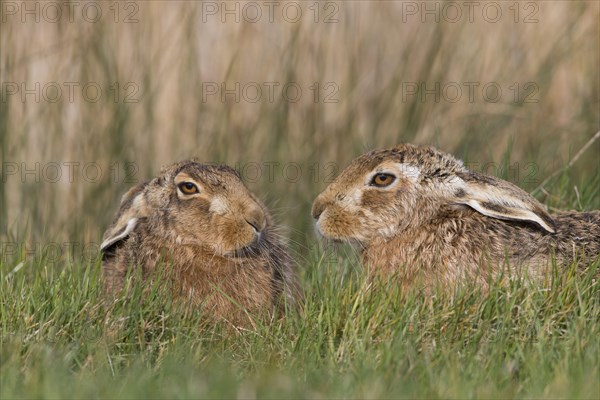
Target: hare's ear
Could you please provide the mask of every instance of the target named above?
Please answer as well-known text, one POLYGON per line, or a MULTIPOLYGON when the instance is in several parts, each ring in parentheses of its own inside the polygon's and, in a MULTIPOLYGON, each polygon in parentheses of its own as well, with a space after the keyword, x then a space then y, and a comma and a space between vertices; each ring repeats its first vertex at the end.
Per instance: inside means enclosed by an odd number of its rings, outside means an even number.
POLYGON ((147 217, 149 213, 149 208, 144 189, 147 184, 147 181, 130 189, 122 198, 119 210, 112 223, 103 236, 103 241, 100 247, 100 251, 105 251, 118 242, 129 236, 136 226, 141 218, 147 217))
POLYGON ((555 233, 555 222, 538 201, 526 192, 509 182, 496 178, 471 172, 458 174, 459 179, 453 181, 453 203, 467 205, 480 213, 489 217, 498 219, 533 222, 549 233, 555 233))

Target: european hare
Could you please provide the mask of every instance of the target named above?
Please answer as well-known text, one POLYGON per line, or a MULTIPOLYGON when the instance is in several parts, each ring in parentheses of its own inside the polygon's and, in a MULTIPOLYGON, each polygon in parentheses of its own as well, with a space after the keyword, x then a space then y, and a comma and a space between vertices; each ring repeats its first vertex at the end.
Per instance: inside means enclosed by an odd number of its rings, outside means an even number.
POLYGON ((541 204, 527 193, 509 182, 467 170, 461 161, 432 147, 420 147, 409 144, 401 144, 391 149, 373 151, 356 158, 341 173, 315 200, 312 209, 318 231, 327 238, 355 244, 360 248, 362 263, 376 273, 395 273, 404 287, 422 286, 427 290, 437 285, 447 287, 465 279, 485 289, 489 279, 494 279, 507 262, 512 272, 525 269, 530 276, 541 277, 554 256, 558 265, 567 265, 577 258, 584 267, 600 255, 600 211, 584 212, 565 211, 550 216, 541 204))
POLYGON ((210 316, 239 323, 245 319, 246 312, 271 311, 280 312, 285 304, 293 306, 301 293, 292 261, 275 230, 271 216, 263 204, 245 187, 236 171, 226 166, 205 165, 192 161, 184 161, 164 168, 158 177, 133 187, 123 197, 118 211, 111 226, 105 232, 101 246, 103 253, 102 265, 105 288, 108 293, 116 293, 123 287, 127 273, 132 268, 141 268, 143 280, 152 277, 157 265, 161 263, 169 270, 174 294, 202 308, 210 316))

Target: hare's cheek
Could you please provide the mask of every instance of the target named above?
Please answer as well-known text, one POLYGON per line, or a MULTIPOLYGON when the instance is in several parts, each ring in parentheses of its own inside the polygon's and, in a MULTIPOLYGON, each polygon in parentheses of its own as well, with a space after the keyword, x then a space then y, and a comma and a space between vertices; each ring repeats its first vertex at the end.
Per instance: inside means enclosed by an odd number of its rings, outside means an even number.
POLYGON ((398 230, 398 218, 399 218, 397 210, 386 208, 381 210, 373 211, 371 210, 365 211, 365 216, 362 223, 365 232, 369 232, 369 235, 375 237, 390 237, 395 235, 398 230))
POLYGON ((209 243, 213 245, 214 249, 217 253, 222 254, 229 252, 233 249, 232 240, 234 233, 233 229, 230 222, 220 217, 218 218, 213 218, 211 222, 211 226, 213 229, 207 233, 205 240, 209 243))
POLYGON ((397 191, 384 191, 376 189, 372 190, 366 190, 362 195, 360 201, 360 208, 367 213, 374 215, 383 215, 395 209, 401 194, 397 191))
POLYGON ((224 218, 219 225, 218 234, 218 240, 221 251, 225 253, 245 247, 253 243, 256 238, 256 234, 250 225, 243 220, 239 221, 231 218, 224 218))
POLYGON ((258 235, 251 225, 250 225, 244 221, 240 222, 234 232, 234 239, 232 244, 234 249, 238 249, 252 245, 258 238, 258 235))

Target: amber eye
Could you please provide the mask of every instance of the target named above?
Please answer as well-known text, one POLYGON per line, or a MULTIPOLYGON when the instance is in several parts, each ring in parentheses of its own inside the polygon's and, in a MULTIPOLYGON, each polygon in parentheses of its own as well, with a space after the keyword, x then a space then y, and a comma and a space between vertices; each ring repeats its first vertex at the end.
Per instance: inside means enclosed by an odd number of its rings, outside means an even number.
POLYGON ((394 175, 389 174, 385 173, 378 173, 372 178, 371 185, 373 186, 380 187, 384 187, 388 186, 393 183, 396 179, 394 175))
POLYGON ((189 195, 199 193, 198 187, 193 183, 191 182, 183 182, 178 185, 178 187, 181 192, 187 195, 189 195))

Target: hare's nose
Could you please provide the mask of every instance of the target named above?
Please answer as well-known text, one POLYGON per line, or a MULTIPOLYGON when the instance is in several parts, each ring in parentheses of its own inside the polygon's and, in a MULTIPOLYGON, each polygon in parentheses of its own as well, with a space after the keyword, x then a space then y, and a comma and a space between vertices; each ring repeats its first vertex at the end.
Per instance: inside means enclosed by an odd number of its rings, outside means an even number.
POLYGON ((259 208, 254 208, 248 212, 244 220, 255 229, 254 230, 258 233, 262 232, 265 228, 266 224, 266 220, 264 212, 259 208))
POLYGON ((314 219, 318 219, 325 209, 327 205, 327 203, 323 201, 322 200, 320 196, 318 196, 315 200, 313 204, 311 212, 312 216, 314 219))

